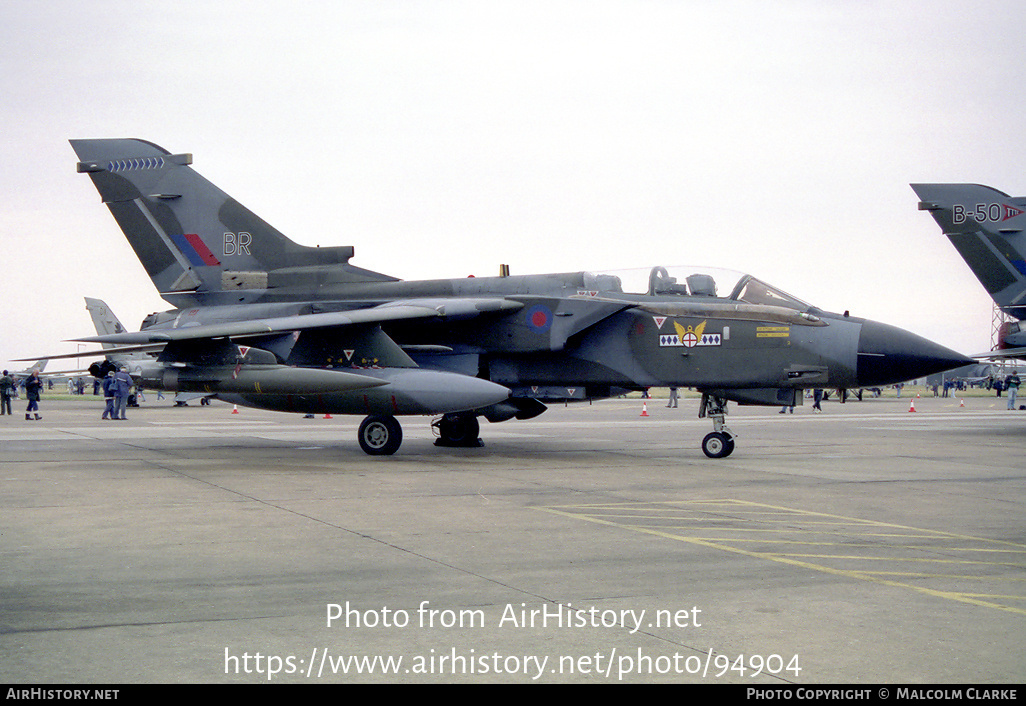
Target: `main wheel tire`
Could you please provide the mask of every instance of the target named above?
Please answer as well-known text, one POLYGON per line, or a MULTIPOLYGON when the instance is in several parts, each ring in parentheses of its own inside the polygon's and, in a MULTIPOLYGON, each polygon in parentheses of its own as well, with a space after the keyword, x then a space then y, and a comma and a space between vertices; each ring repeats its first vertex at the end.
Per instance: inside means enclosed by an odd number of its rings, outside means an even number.
POLYGON ((721 432, 711 432, 703 439, 702 446, 702 450, 709 458, 723 458, 728 456, 734 451, 734 439, 728 434, 721 432))
POLYGON ((360 426, 358 434, 358 441, 363 451, 370 455, 392 455, 398 450, 402 441, 402 432, 400 424, 394 417, 386 415, 371 415, 364 419, 360 426))
POLYGON ((440 439, 445 446, 465 447, 478 445, 478 436, 480 432, 480 424, 475 414, 447 414, 438 423, 440 439))

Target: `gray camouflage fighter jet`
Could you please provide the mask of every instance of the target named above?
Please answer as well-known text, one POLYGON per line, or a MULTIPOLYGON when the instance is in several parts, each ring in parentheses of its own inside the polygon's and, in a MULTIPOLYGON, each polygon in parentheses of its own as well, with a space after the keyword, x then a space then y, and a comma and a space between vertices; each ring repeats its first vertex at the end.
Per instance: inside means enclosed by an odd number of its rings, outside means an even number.
POLYGON ((920 200, 919 209, 929 212, 1001 310, 1018 321, 1010 324, 1001 332, 1000 350, 982 353, 977 357, 1000 358, 1026 358, 1026 325, 1022 321, 1026 316, 1026 233, 1026 197, 1015 198, 990 187, 974 184, 911 184, 920 200))
MULTIPOLYGON (((138 378, 143 366, 150 365, 157 354, 145 351, 127 351, 111 343, 105 343, 102 348, 112 350, 104 359, 92 363, 87 371, 96 378, 102 379, 110 372, 126 368, 138 378)), ((127 331, 118 318, 104 301, 95 298, 85 297, 86 308, 89 312, 98 336, 121 333, 127 331)), ((208 395, 201 393, 176 392, 175 403, 179 406, 187 406, 188 401, 198 399, 204 404, 208 395)))
POLYGON ((357 438, 367 454, 394 454, 401 442, 400 415, 442 415, 435 423, 441 446, 480 446, 478 417, 494 422, 535 417, 546 409, 544 403, 603 398, 655 386, 695 387, 703 394, 699 412, 714 424, 701 446, 709 457, 725 457, 734 450, 734 434, 724 425, 727 401, 777 406, 800 403, 804 388, 851 388, 887 385, 966 364, 963 356, 911 333, 882 323, 821 311, 747 274, 731 280, 690 270, 677 273, 660 266, 638 273, 573 273, 416 281, 405 281, 350 265, 353 247, 308 247, 297 245, 191 169, 191 154, 173 154, 152 143, 132 139, 71 140, 79 159, 78 172, 88 174, 164 299, 178 308, 146 317, 140 332, 99 335, 75 340, 117 344, 122 352, 149 351, 154 357, 134 370, 145 388, 212 393, 226 402, 288 412, 366 415, 357 438))

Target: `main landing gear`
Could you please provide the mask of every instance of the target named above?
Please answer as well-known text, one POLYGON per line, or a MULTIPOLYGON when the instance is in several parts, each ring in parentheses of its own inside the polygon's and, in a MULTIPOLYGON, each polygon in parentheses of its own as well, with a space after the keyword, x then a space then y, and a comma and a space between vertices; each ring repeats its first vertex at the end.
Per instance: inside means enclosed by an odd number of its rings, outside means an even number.
POLYGON ((476 448, 484 445, 483 441, 478 437, 480 426, 477 416, 473 414, 463 413, 450 413, 431 423, 432 427, 438 432, 438 438, 435 442, 435 446, 448 447, 476 448))
POLYGON ((699 414, 700 418, 708 416, 713 420, 714 431, 706 435, 702 442, 702 450, 709 458, 725 458, 733 452, 735 446, 734 435, 724 423, 726 412, 727 400, 707 394, 703 394, 699 414))
MULTIPOLYGON (((397 419, 390 415, 372 415, 365 418, 359 427, 358 438, 361 449, 369 455, 392 455, 398 450, 402 442, 402 429, 397 419)), ((471 448, 484 446, 482 440, 478 437, 480 425, 476 415, 465 413, 445 414, 438 420, 432 423, 432 427, 437 430, 439 438, 434 442, 438 446, 471 448)))
POLYGON ((359 443, 364 452, 370 455, 392 455, 398 450, 402 441, 402 431, 401 426, 395 417, 388 415, 372 415, 365 418, 359 427, 358 436, 359 443))

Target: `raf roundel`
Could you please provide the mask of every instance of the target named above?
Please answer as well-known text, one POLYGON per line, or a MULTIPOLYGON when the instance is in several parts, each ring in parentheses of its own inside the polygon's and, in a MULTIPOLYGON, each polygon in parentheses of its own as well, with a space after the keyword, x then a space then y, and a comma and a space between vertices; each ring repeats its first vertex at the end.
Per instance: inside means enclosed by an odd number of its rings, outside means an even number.
POLYGON ((551 327, 553 316, 552 311, 547 307, 541 304, 530 307, 525 313, 527 325, 534 331, 538 333, 543 333, 548 331, 551 327))

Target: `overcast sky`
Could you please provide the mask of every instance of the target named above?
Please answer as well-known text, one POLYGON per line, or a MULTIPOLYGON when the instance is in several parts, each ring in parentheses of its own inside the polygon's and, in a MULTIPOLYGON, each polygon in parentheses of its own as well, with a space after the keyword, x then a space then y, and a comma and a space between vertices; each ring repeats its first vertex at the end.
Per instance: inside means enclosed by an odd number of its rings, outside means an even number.
POLYGON ((82 297, 104 298, 131 331, 152 311, 172 308, 161 300, 86 175, 77 174, 68 138, 137 137, 194 156, 193 168, 302 245, 355 245, 353 264, 407 279, 493 275, 506 262, 515 274, 694 264, 748 271, 817 306, 896 324, 968 354, 989 348, 991 300, 926 212, 919 212, 909 182, 979 182, 1022 196, 1024 70, 1021 2, 629 1, 604 0, 241 2, 29 2, 0 0, 0 175, 2 247, 0 363, 38 354, 76 351, 65 339, 94 333, 82 297))

